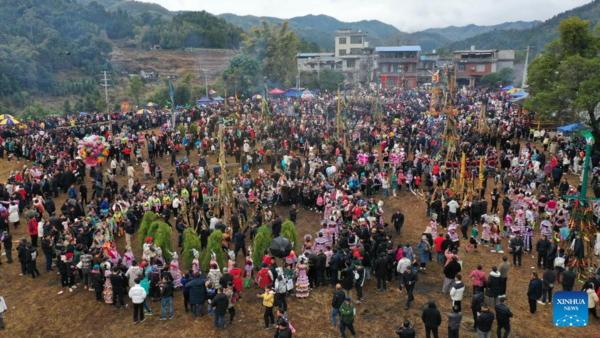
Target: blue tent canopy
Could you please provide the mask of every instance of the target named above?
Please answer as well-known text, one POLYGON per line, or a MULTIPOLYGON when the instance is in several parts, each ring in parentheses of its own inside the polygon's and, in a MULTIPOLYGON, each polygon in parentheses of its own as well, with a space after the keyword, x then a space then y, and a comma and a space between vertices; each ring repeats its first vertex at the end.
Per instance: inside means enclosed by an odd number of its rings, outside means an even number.
POLYGON ((509 95, 509 96, 515 98, 519 98, 525 96, 526 96, 529 94, 522 90, 520 90, 514 93, 510 94, 509 95))
POLYGON ((564 126, 558 127, 557 130, 564 132, 570 133, 571 132, 577 132, 583 129, 587 129, 589 128, 580 123, 574 123, 564 126))
POLYGON ((514 87, 512 84, 508 86, 501 89, 502 91, 506 91, 510 90, 514 88, 514 87))
POLYGON ((196 102, 201 103, 208 103, 212 101, 212 99, 207 97, 203 97, 196 102))
POLYGON ((215 98, 214 97, 213 101, 223 102, 226 100, 222 97, 219 96, 215 98))
POLYGON ((296 97, 296 96, 300 97, 302 94, 302 92, 301 91, 289 90, 288 91, 288 92, 284 94, 284 96, 289 97, 296 97))

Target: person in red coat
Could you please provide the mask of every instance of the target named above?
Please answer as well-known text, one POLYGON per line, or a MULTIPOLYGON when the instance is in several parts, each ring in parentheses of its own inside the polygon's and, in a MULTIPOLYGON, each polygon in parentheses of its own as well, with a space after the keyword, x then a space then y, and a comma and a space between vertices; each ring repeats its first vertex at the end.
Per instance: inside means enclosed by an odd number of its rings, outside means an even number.
POLYGON ((233 284, 236 290, 236 291, 241 293, 243 285, 242 281, 243 269, 239 268, 237 263, 234 263, 234 268, 230 270, 230 273, 233 277, 233 284))
POLYGON ((34 217, 29 220, 28 225, 28 229, 31 240, 32 246, 37 248, 38 230, 38 223, 37 219, 34 217))
POLYGON ((262 263, 262 268, 257 275, 256 280, 256 281, 261 289, 265 289, 267 285, 268 286, 271 286, 273 282, 273 278, 271 273, 266 263, 262 263))

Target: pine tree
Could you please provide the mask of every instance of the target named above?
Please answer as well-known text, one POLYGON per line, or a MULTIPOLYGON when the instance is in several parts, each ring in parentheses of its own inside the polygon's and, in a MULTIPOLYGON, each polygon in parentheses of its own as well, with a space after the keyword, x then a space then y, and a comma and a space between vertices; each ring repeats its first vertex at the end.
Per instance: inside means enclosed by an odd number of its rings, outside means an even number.
POLYGON ((155 213, 151 211, 147 211, 143 216, 139 231, 138 232, 138 236, 140 243, 142 247, 145 242, 146 238, 148 237, 148 233, 151 225, 156 219, 156 217, 155 213))
POLYGON ((289 239, 293 246, 293 249, 297 251, 299 246, 298 235, 298 233, 294 223, 292 221, 288 220, 282 224, 282 227, 281 236, 286 238, 289 239))
POLYGON ((223 238, 223 233, 219 230, 214 230, 209 237, 207 245, 207 250, 203 254, 201 258, 201 268, 207 271, 210 267, 211 255, 213 251, 216 256, 216 260, 219 265, 220 270, 227 265, 225 265, 226 259, 225 254, 222 249, 221 245, 223 238))
POLYGON ((154 236, 154 242, 155 246, 162 248, 162 253, 164 258, 167 263, 171 261, 171 252, 174 251, 171 238, 172 237, 171 228, 169 225, 161 221, 157 221, 152 224, 153 228, 156 223, 157 227, 156 232, 154 236))
POLYGON ((194 258, 193 254, 192 249, 195 249, 201 252, 201 245, 199 237, 197 233, 191 228, 187 228, 183 233, 183 254, 184 262, 187 267, 191 267, 192 262, 194 258))
POLYGON ((148 229, 147 236, 145 237, 149 237, 154 239, 155 241, 156 239, 156 234, 158 229, 161 222, 162 221, 154 220, 156 221, 152 222, 148 229))
POLYGON ((264 253, 269 247, 271 243, 271 229, 266 226, 267 225, 262 225, 258 230, 257 234, 254 240, 253 253, 252 257, 255 267, 260 267, 264 253))

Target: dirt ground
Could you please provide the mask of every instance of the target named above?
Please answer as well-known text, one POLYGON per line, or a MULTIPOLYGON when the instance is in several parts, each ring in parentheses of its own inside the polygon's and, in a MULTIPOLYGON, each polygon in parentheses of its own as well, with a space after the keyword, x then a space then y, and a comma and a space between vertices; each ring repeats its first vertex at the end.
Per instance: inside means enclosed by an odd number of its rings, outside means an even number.
MULTIPOLYGON (((273 337, 274 330, 263 331, 263 309, 261 301, 255 297, 257 287, 243 290, 241 301, 237 304, 234 324, 224 330, 214 329, 212 318, 206 316, 193 320, 190 314, 184 312, 182 291, 176 291, 174 305, 174 320, 159 321, 160 303, 150 304, 155 314, 142 324, 133 325, 131 301, 126 297, 131 307, 115 311, 112 306, 97 303, 93 293, 79 288, 72 293, 60 287, 60 277, 55 272, 45 273, 44 268, 44 257, 38 259, 37 267, 42 273, 41 278, 19 277, 20 267, 14 251, 15 264, 8 265, 4 256, 0 268, 0 295, 4 296, 9 310, 5 314, 6 331, 0 331, 0 336, 13 337, 136 337, 192 336, 199 337, 273 337), (67 291, 60 295, 56 293, 61 290, 67 291)), ((447 320, 445 313, 450 311, 451 301, 448 295, 439 295, 443 278, 442 267, 436 263, 430 263, 426 274, 420 274, 415 293, 416 300, 409 311, 404 310, 406 294, 396 291, 398 281, 394 280, 389 292, 377 292, 374 277, 364 284, 364 302, 356 307, 355 327, 359 337, 396 337, 395 330, 406 317, 414 324, 419 338, 425 336, 420 314, 429 300, 433 299, 441 309, 443 319, 440 328, 440 337, 447 337, 447 320)), ((592 319, 588 328, 557 328, 552 323, 552 306, 538 306, 538 312, 533 315, 529 314, 526 296, 530 272, 536 264, 533 256, 523 256, 523 268, 511 268, 508 281, 507 304, 516 316, 511 320, 512 332, 511 337, 600 337, 600 323, 592 319)), ((293 298, 288 300, 290 320, 297 331, 295 337, 340 337, 339 331, 332 328, 329 316, 332 288, 320 287, 310 291, 310 298, 301 300, 293 298)), ((385 219, 389 219, 395 208, 401 208, 407 218, 401 235, 394 237, 394 244, 410 243, 414 247, 427 223, 425 202, 411 193, 403 191, 397 199, 384 200, 385 219)), ((463 305, 463 323, 461 327, 461 337, 475 337, 476 333, 466 330, 473 323, 470 307, 472 293, 471 283, 467 275, 481 263, 487 273, 501 262, 501 254, 489 252, 489 248, 482 248, 478 254, 474 253, 467 254, 463 249, 460 254, 464 262, 463 273, 466 289, 463 305)), ((319 228, 319 215, 314 212, 300 210, 297 225, 300 237, 308 233, 314 234, 319 228)), ((0 181, 6 181, 9 171, 20 169, 25 163, 9 162, 3 159, 0 168, 0 181)), ((15 240, 22 236, 28 238, 26 226, 22 225, 18 230, 12 232, 15 240)), ((279 208, 278 212, 285 218, 288 214, 287 208, 279 208)), ((135 257, 141 257, 141 248, 134 245, 135 257)), ((125 244, 124 238, 118 238, 118 247, 122 250, 125 244)), ((55 204, 59 207, 65 198, 62 194, 55 204)), ((169 168, 168 160, 165 156, 162 167, 169 168)), ((191 163, 196 163, 198 155, 192 154, 191 163)), ((119 184, 125 184, 123 177, 119 177, 119 184)), ((176 233, 172 238, 175 247, 177 238, 176 233)), ((494 322, 492 337, 496 335, 494 322)), ((574 288, 583 286, 579 281, 574 288)), ((467 245, 463 240, 462 248, 467 245)))

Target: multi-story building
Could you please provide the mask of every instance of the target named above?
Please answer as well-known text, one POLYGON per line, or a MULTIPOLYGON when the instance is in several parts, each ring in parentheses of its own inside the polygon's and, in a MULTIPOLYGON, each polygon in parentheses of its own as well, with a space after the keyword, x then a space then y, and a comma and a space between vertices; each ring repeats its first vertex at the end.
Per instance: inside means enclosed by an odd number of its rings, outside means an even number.
POLYGON ((478 84, 481 77, 487 74, 499 71, 504 68, 512 68, 514 64, 515 54, 514 50, 500 50, 495 49, 487 50, 476 50, 474 45, 470 50, 464 51, 454 51, 454 61, 456 69, 456 76, 457 84, 462 85, 467 85, 474 88, 478 84))
POLYGON ((336 34, 335 39, 335 49, 334 53, 335 57, 341 59, 341 69, 349 82, 355 83, 359 82, 363 83, 373 81, 374 73, 377 68, 377 61, 374 49, 369 47, 369 43, 366 40, 366 32, 360 31, 354 31, 351 29, 339 29, 336 34))
POLYGON ((375 49, 378 57, 378 76, 382 81, 382 88, 396 87, 408 89, 417 87, 418 62, 419 62, 418 54, 421 50, 420 46, 397 46, 393 47, 378 47, 375 49))
POLYGON ((439 56, 434 49, 432 53, 424 53, 420 55, 419 61, 417 65, 417 86, 420 87, 426 84, 432 84, 432 79, 433 73, 437 67, 436 65, 439 58, 439 56))
POLYGON ((334 53, 298 53, 297 56, 297 63, 298 71, 307 71, 312 72, 319 73, 325 69, 342 70, 342 59, 337 57, 336 58, 334 53))

